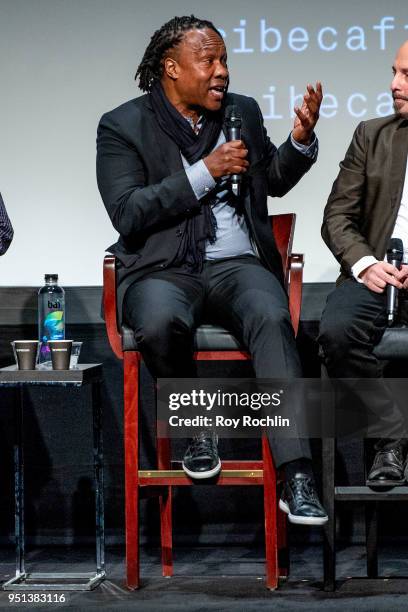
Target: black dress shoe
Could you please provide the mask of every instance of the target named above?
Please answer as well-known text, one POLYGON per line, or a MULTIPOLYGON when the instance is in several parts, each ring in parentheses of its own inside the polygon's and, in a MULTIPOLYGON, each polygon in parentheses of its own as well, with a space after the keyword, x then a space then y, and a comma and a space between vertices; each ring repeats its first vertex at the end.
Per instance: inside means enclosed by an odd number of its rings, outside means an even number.
POLYGON ((216 476, 221 471, 221 462, 218 455, 217 442, 217 437, 213 434, 207 431, 201 431, 191 440, 183 458, 182 467, 185 473, 190 477, 194 479, 204 479, 216 476))
POLYGON ((386 450, 381 450, 376 453, 374 460, 366 481, 367 486, 374 488, 396 486, 405 484, 404 469, 404 452, 400 446, 394 446, 396 447, 386 450))
POLYGON ((298 473, 289 481, 285 483, 279 504, 279 508, 288 515, 290 523, 309 525, 322 525, 328 521, 328 516, 318 498, 313 479, 303 473, 298 473))

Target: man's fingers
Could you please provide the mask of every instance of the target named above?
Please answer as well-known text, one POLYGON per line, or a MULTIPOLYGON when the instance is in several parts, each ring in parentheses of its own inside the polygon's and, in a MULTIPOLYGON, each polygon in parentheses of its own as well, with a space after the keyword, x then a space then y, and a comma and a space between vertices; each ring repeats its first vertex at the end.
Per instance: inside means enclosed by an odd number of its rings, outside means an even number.
POLYGON ((376 274, 369 274, 365 284, 366 284, 368 288, 378 293, 382 293, 387 285, 387 282, 381 278, 381 277, 376 274))
POLYGON ((375 285, 373 285, 371 289, 375 292, 380 294, 383 293, 384 293, 384 287, 382 287, 382 288, 375 285))
POLYGON ((316 102, 319 106, 323 97, 322 86, 320 82, 316 82, 316 88, 315 88, 310 84, 307 85, 307 90, 308 94, 305 94, 305 97, 316 102))
POLYGON ((384 288, 380 288, 380 287, 371 282, 369 282, 368 281, 367 286, 371 291, 378 293, 382 293, 384 292, 384 288))
POLYGON ((400 289, 402 288, 402 284, 399 279, 396 273, 395 272, 396 269, 392 266, 390 266, 394 269, 389 272, 382 270, 379 272, 379 276, 388 284, 390 284, 400 289))
POLYGON ((226 161, 229 157, 230 159, 239 158, 246 158, 248 154, 248 149, 243 145, 242 141, 232 141, 222 145, 222 151, 224 154, 226 161), (236 144, 238 143, 242 143, 242 146, 236 144))
POLYGON ((308 97, 305 96, 304 99, 305 105, 309 112, 313 115, 314 115, 318 112, 319 108, 319 103, 315 99, 308 97))
POLYGON ((364 283, 369 289, 378 293, 382 293, 387 285, 392 285, 401 290, 403 286, 398 278, 399 272, 396 267, 386 262, 379 262, 370 266, 369 266, 361 277, 364 283))
POLYGON ((249 166, 249 162, 245 159, 245 156, 241 156, 237 155, 233 154, 235 155, 230 155, 226 156, 225 161, 226 163, 237 164, 242 165, 246 167, 249 166))
POLYGON ((383 272, 378 274, 378 278, 385 284, 389 284, 394 286, 399 289, 403 288, 402 287, 402 283, 394 276, 385 272, 383 272))
POLYGON ((402 284, 400 280, 401 271, 399 270, 393 265, 387 262, 380 262, 371 268, 372 272, 377 276, 384 280, 388 284, 390 284, 400 289, 402 288, 402 284))
POLYGON ((234 149, 234 150, 231 154, 233 158, 241 158, 243 159, 247 157, 248 151, 247 149, 234 149))
POLYGON ((308 118, 306 115, 299 107, 295 107, 294 110, 295 113, 299 119, 302 125, 308 128, 310 123, 308 118))
POLYGON ((247 168, 249 166, 249 162, 247 160, 243 159, 231 158, 233 159, 229 160, 230 164, 236 166, 247 168))
MULTIPOLYGON (((320 80, 316 84, 316 89, 310 83, 306 85, 307 93, 304 95, 303 100, 302 111, 306 111, 306 110, 313 115, 317 114, 319 110, 322 101, 323 95, 322 86, 320 80)), ((298 112, 299 108, 295 107, 295 112, 301 121, 303 124, 306 116, 303 112, 303 117, 300 116, 298 112)))
POLYGON ((395 266, 390 263, 383 261, 384 262, 380 262, 380 267, 388 273, 392 275, 398 275, 399 271, 395 266))
POLYGON ((241 140, 232 140, 227 143, 226 142, 227 146, 236 149, 241 149, 239 148, 245 149, 245 145, 243 141, 241 140))
POLYGON ((380 287, 384 288, 387 284, 392 285, 399 289, 402 289, 402 284, 396 277, 391 274, 380 268, 373 272, 369 275, 370 281, 380 287))
POLYGON ((317 103, 318 101, 318 95, 312 85, 308 84, 307 87, 307 92, 308 92, 304 97, 306 101, 313 101, 317 103))
POLYGON ((248 150, 242 140, 237 140, 224 143, 218 147, 204 159, 205 164, 213 177, 218 178, 224 176, 246 172, 249 165, 249 162, 245 159, 248 154, 248 150))
POLYGON ((295 113, 302 122, 305 121, 306 121, 306 117, 302 110, 298 107, 296 106, 295 105, 294 110, 295 113))
POLYGON ((408 266, 405 264, 404 263, 401 267, 401 268, 395 276, 402 282, 407 278, 408 278, 408 266))
POLYGON ((239 174, 245 172, 247 172, 247 168, 242 166, 233 166, 230 171, 230 174, 239 174))
POLYGON ((369 268, 367 272, 361 277, 363 282, 367 287, 369 289, 377 293, 382 293, 386 285, 386 284, 373 270, 369 268))

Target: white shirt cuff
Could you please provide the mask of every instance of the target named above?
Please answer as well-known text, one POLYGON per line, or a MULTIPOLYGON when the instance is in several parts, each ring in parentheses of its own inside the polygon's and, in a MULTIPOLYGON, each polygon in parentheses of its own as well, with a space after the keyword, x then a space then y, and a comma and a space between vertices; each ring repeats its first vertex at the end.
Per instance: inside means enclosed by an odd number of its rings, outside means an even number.
POLYGON ((368 267, 374 264, 379 262, 374 256, 364 256, 358 260, 351 268, 352 273, 354 277, 357 281, 361 283, 363 282, 361 278, 359 278, 359 274, 368 267))

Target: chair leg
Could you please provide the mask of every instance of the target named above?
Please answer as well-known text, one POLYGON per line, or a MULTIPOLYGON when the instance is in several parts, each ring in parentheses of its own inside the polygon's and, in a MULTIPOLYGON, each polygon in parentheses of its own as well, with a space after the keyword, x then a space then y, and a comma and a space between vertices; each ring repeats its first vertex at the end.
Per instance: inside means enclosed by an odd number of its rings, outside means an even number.
POLYGON ((370 578, 378 578, 378 501, 374 502, 366 502, 365 507, 366 533, 366 544, 367 566, 367 576, 370 578))
POLYGON ((324 538, 323 556, 324 558, 324 591, 335 591, 336 569, 336 545, 335 541, 336 529, 335 504, 335 439, 331 438, 326 438, 322 440, 323 470, 323 504, 328 514, 328 522, 323 526, 324 538))
MULTIPOLYGON (((370 578, 378 578, 378 502, 365 502, 365 524, 366 546, 366 553, 367 575, 370 578)), ((372 463, 373 459, 372 455, 373 451, 372 445, 369 445, 369 440, 364 439, 363 444, 363 454, 364 476, 364 480, 366 480, 369 467, 372 463)))
POLYGON ((279 505, 279 497, 278 494, 276 498, 277 506, 277 537, 278 555, 279 577, 286 578, 289 576, 290 564, 290 558, 288 541, 287 520, 287 515, 279 510, 278 503, 279 505))
MULTIPOLYGON (((162 572, 164 577, 169 577, 173 575, 172 544, 172 486, 167 486, 164 493, 159 496, 160 518, 161 538, 162 572)), ((157 438, 158 470, 166 469, 170 469, 171 465, 171 447, 169 438, 157 438)))
POLYGON ((266 585, 268 589, 275 590, 278 586, 279 571, 278 566, 277 518, 276 479, 276 470, 273 461, 269 441, 266 436, 263 436, 262 441, 263 470, 264 490, 265 533, 266 559, 266 585))
POLYGON ((138 588, 140 583, 139 568, 139 482, 138 478, 139 462, 138 431, 139 375, 140 358, 137 352, 124 352, 124 436, 125 458, 125 505, 126 569, 126 585, 128 589, 133 590, 138 588))

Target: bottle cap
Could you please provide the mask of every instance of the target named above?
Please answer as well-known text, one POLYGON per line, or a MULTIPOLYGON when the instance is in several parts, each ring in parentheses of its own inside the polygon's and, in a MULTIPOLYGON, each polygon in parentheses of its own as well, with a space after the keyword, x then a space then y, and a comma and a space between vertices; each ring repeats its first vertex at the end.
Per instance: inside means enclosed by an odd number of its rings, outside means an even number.
POLYGON ((58 281, 58 274, 45 274, 45 280, 46 284, 47 282, 58 281))

